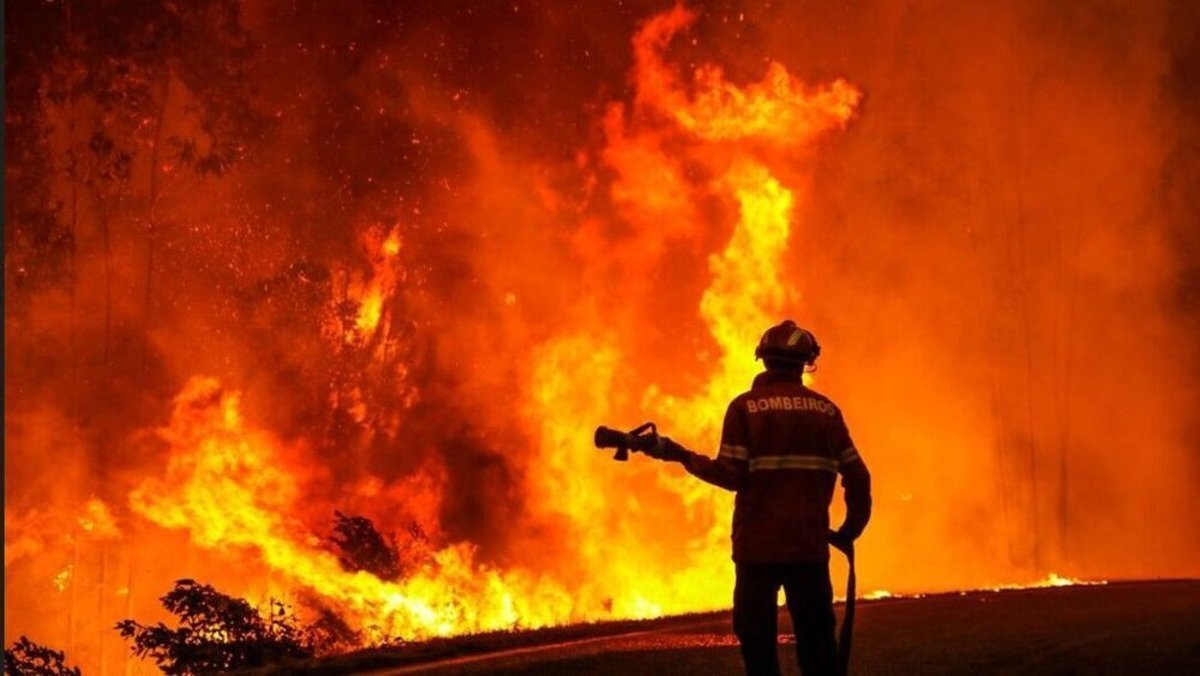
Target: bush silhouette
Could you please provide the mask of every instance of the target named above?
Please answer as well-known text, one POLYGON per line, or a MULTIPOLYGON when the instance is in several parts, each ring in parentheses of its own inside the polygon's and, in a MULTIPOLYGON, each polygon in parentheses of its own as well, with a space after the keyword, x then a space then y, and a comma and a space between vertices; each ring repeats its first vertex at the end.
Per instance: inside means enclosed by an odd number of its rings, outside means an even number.
POLYGON ((26 636, 21 636, 12 647, 4 650, 4 673, 9 674, 40 676, 82 676, 79 668, 66 665, 64 653, 32 642, 26 636))
POLYGON ((226 671, 261 666, 286 660, 311 657, 318 649, 309 630, 301 626, 284 604, 272 600, 269 618, 264 618, 245 600, 220 593, 211 586, 184 579, 176 582, 175 587, 161 599, 164 607, 179 618, 179 628, 171 628, 162 623, 152 626, 143 625, 131 619, 122 620, 115 626, 123 637, 133 641, 132 650, 137 657, 152 659, 165 674, 193 674, 226 671))

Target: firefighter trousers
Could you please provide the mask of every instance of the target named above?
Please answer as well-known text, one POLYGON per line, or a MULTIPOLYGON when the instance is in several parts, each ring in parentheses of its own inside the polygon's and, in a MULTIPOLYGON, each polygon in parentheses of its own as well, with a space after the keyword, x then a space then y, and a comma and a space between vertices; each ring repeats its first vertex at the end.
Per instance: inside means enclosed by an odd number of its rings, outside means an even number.
POLYGON ((833 594, 827 561, 783 564, 737 563, 733 613, 734 632, 739 641, 746 671, 749 676, 777 676, 780 672, 777 649, 778 619, 777 597, 781 586, 785 591, 787 607, 793 623, 797 656, 803 676, 834 676, 837 666, 836 621, 832 604, 833 594))

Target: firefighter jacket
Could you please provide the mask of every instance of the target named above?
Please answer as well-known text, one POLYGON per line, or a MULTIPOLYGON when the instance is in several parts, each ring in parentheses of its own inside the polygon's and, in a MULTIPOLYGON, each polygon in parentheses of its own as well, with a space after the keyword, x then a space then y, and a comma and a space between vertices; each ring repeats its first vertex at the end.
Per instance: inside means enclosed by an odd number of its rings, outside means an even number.
POLYGON ((853 444, 840 410, 828 398, 804 386, 799 372, 767 371, 757 376, 751 389, 735 398, 727 408, 718 457, 714 459, 684 451, 682 462, 691 475, 736 493, 732 532, 734 562, 784 563, 828 560, 829 511, 837 475, 841 474, 847 511, 842 533, 857 538, 869 520, 871 507, 870 478, 866 465, 853 444))

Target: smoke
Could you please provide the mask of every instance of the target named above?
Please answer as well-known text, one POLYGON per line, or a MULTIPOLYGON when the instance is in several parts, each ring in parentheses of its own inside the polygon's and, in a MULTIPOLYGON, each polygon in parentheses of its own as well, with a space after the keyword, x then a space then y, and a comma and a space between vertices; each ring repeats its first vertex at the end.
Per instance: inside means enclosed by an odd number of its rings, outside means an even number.
MULTIPOLYGON (((810 326, 825 346, 815 387, 839 401, 876 480, 876 518, 863 542, 863 586, 912 591, 1035 579, 1050 570, 1092 578, 1197 575, 1193 486, 1200 477, 1197 324, 1196 13, 1184 3, 875 3, 697 4, 695 22, 653 54, 681 79, 665 91, 684 97, 656 109, 653 82, 638 79, 633 35, 666 4, 520 3, 447 10, 436 4, 223 3, 188 30, 246 30, 253 48, 229 38, 150 55, 138 77, 170 72, 158 101, 114 127, 95 95, 55 96, 51 85, 90 71, 62 54, 90 15, 67 27, 61 7, 10 8, 6 172, 6 525, 20 524, 6 590, 6 633, 40 632, 103 661, 105 647, 83 647, 123 613, 145 616, 172 579, 189 574, 241 594, 285 593, 289 581, 245 552, 211 552, 130 512, 129 493, 167 471, 172 451, 158 432, 172 417, 171 401, 197 375, 241 392, 244 418, 307 457, 303 527, 320 534, 335 507, 367 514, 392 533, 416 523, 439 544, 473 543, 480 563, 536 573, 572 587, 578 611, 606 603, 629 616, 697 598, 726 578, 726 499, 667 468, 609 463, 587 447, 595 423, 692 420, 686 412, 737 395, 760 325, 740 325, 727 346, 700 306, 715 277, 710 259, 727 250, 745 205, 713 186, 739 156, 760 163, 794 197, 773 296, 746 292, 747 304, 810 326), (738 90, 762 82, 772 60, 811 88, 842 79, 864 95, 844 129, 803 142, 698 140, 678 130, 695 68, 715 63, 738 90), (102 125, 134 153, 128 178, 101 184, 72 178, 64 167, 102 125), (197 139, 202 153, 224 132, 243 153, 224 172, 201 174, 184 165, 169 139, 197 139), (45 535, 78 527, 93 498, 109 506, 122 540, 45 535), (209 112, 233 98, 245 104, 234 131, 213 131, 209 112), (79 582, 46 602, 66 565, 79 582), (638 551, 610 552, 603 543, 642 543, 638 551)), ((707 423, 663 431, 707 451, 715 446, 719 405, 707 423)), ((109 20, 144 26, 132 10, 109 20)))
MULTIPOLYGON (((1194 512, 1196 382, 1194 309, 1177 301, 1185 270, 1196 265, 1171 243, 1195 225, 1172 219, 1161 186, 1178 172, 1168 163, 1178 126, 1177 99, 1164 95, 1164 6, 1008 5, 1004 9, 915 3, 837 10, 820 19, 798 9, 775 18, 780 26, 833 25, 833 67, 868 91, 863 116, 816 174, 807 247, 798 245, 813 321, 830 348, 825 359, 830 391, 844 403, 868 458, 876 459, 880 508, 904 517, 878 523, 873 535, 882 551, 898 550, 928 561, 930 578, 959 575, 990 556, 999 565, 1063 568, 1095 575, 1189 574, 1186 515, 1194 512)), ((777 38, 799 63, 828 63, 829 52, 788 34, 777 38)), ((915 567, 890 573, 920 576, 915 567)))

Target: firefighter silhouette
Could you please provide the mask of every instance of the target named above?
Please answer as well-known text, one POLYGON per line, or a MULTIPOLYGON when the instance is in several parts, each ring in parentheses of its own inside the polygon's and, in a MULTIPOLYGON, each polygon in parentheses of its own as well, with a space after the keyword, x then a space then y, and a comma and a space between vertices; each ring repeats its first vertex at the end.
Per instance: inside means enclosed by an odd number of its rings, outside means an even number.
POLYGON ((804 676, 818 676, 838 673, 838 660, 832 588, 829 571, 829 545, 847 550, 867 525, 871 509, 870 478, 867 467, 853 443, 840 410, 830 399, 803 385, 802 374, 820 355, 820 347, 812 333, 787 320, 765 332, 754 354, 767 368, 754 379, 751 389, 733 399, 725 415, 719 451, 715 459, 693 453, 667 437, 658 437, 658 445, 644 453, 660 460, 680 462, 693 476, 736 493, 732 530, 732 555, 736 572, 732 619, 747 673, 752 676, 780 674, 777 652, 777 594, 782 586, 795 630, 797 658, 804 676), (842 476, 847 515, 837 532, 829 529, 829 510, 838 474, 842 476))

